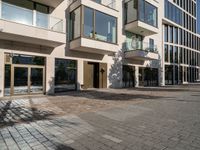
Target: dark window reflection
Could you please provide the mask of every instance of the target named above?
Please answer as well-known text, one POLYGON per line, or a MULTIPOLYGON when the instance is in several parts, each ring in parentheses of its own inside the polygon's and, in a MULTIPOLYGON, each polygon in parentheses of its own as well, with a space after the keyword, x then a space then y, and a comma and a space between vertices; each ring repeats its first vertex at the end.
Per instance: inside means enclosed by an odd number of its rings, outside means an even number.
POLYGON ((13 64, 22 64, 37 65, 45 65, 45 58, 43 57, 34 56, 22 55, 14 55, 13 58, 13 64))
POLYGON ((70 90, 75 90, 76 88, 76 84, 77 68, 77 62, 74 60, 57 59, 55 61, 55 92, 62 92, 70 90))

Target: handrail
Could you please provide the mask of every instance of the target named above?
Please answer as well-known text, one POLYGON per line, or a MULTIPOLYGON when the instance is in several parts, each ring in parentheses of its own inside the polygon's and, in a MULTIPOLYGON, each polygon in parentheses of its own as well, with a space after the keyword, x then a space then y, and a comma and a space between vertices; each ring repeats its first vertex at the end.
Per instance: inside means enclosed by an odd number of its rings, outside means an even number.
POLYGON ((141 50, 151 52, 157 52, 157 45, 151 45, 151 44, 147 42, 137 41, 133 42, 135 41, 126 41, 126 51, 141 50))

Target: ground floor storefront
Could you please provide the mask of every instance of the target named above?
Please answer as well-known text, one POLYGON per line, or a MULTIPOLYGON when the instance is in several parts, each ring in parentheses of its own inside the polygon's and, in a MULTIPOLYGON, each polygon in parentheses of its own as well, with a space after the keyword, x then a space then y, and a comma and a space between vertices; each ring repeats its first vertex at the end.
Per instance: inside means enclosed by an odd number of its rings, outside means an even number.
MULTIPOLYGON (((111 78, 116 80, 112 82, 119 83, 119 88, 129 88, 141 86, 142 87, 152 87, 159 86, 161 81, 160 78, 159 68, 154 68, 141 66, 127 65, 122 65, 121 69, 117 70, 119 67, 116 69, 114 65, 109 62, 104 61, 86 60, 78 58, 62 57, 60 58, 56 56, 42 55, 30 53, 22 53, 14 52, 10 53, 6 51, 7 52, 1 52, 1 56, 0 77, 2 84, 0 84, 0 89, 1 97, 6 96, 26 95, 39 94, 52 94, 62 92, 85 89, 94 88, 109 88, 112 83, 111 78), (112 71, 116 71, 113 73, 112 71)), ((199 67, 169 65, 165 65, 165 74, 164 72, 165 80, 165 85, 172 85, 197 82, 199 79, 199 67)))
POLYGON ((1 90, 1 97, 22 95, 43 94, 51 94, 76 90, 82 89, 95 88, 107 88, 108 86, 107 81, 108 83, 108 70, 107 63, 104 63, 92 61, 88 61, 77 59, 63 58, 44 56, 35 54, 23 53, 12 52, 12 53, 7 52, 3 52, 1 56, 2 66, 0 69, 0 74, 2 82, 0 92, 1 90))
POLYGON ((199 77, 199 67, 191 66, 174 65, 165 65, 165 85, 175 85, 180 84, 193 83, 198 82, 200 78, 199 77))
POLYGON ((126 88, 141 86, 158 86, 159 84, 159 73, 157 68, 142 67, 126 65, 123 65, 123 87, 126 88))

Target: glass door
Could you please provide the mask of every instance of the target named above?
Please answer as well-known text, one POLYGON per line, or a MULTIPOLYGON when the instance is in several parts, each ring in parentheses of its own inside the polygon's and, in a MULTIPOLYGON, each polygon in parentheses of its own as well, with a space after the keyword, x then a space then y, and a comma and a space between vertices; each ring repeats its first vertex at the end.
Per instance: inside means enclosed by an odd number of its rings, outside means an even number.
POLYGON ((29 71, 27 70, 29 70, 28 67, 14 67, 14 81, 13 90, 13 94, 16 95, 28 94, 29 89, 28 86, 29 85, 28 82, 29 81, 28 78, 29 71))
POLYGON ((44 71, 43 73, 44 69, 42 68, 33 68, 33 67, 29 70, 31 71, 30 76, 30 93, 43 93, 44 87, 43 89, 44 85, 44 81, 43 83, 44 79, 44 71))

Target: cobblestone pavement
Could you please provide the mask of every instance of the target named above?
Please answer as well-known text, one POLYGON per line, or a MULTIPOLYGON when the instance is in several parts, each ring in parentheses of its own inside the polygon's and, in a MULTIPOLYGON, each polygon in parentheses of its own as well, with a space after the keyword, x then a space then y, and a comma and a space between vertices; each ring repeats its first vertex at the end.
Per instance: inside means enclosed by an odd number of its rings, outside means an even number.
POLYGON ((40 150, 46 149, 55 150, 200 150, 200 85, 194 85, 192 86, 171 87, 159 88, 151 88, 121 89, 115 90, 111 89, 103 90, 91 90, 79 92, 69 92, 62 95, 52 96, 18 97, 12 98, 5 98, 0 101, 0 150, 27 150, 31 149, 40 150))

